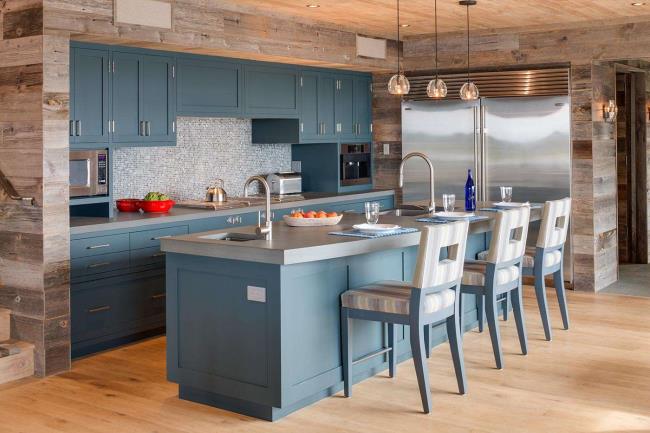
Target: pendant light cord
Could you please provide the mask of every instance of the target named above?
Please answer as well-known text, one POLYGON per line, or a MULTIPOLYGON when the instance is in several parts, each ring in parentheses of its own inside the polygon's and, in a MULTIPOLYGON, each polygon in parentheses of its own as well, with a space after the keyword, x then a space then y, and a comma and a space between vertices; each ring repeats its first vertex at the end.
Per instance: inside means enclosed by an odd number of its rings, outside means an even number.
POLYGON ((437 9, 437 0, 434 0, 434 18, 435 48, 435 75, 436 81, 438 78, 438 30, 437 9))
POLYGON ((469 3, 467 3, 466 5, 466 9, 467 31, 467 82, 470 83, 470 28, 469 7, 469 3))
POLYGON ((397 69, 398 74, 402 73, 401 72, 401 58, 400 37, 400 2, 401 1, 397 0, 397 52, 398 56, 397 63, 398 68, 397 69))

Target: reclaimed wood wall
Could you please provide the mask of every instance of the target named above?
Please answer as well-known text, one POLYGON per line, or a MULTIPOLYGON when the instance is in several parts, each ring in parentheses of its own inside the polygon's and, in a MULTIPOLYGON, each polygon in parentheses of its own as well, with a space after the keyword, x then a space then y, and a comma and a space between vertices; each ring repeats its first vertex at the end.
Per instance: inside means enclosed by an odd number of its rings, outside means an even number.
MULTIPOLYGON (((594 23, 565 28, 474 32, 471 37, 471 64, 475 69, 520 66, 570 65, 571 72, 572 122, 572 195, 574 199, 573 218, 574 286, 578 290, 597 291, 616 281, 618 276, 616 214, 616 157, 615 124, 604 122, 602 109, 609 99, 615 99, 615 68, 613 60, 650 57, 650 22, 628 23, 594 23)), ((376 184, 380 187, 397 187, 397 170, 401 156, 400 117, 399 99, 388 95, 386 89, 387 75, 375 74, 373 112, 375 124, 373 142, 377 157, 375 165, 376 184), (383 143, 391 143, 391 154, 385 157, 381 152, 383 143)), ((433 65, 434 38, 429 35, 410 38, 404 42, 405 68, 413 73, 429 72, 433 65)), ((439 35, 439 59, 441 69, 451 71, 466 68, 465 36, 462 32, 439 35)), ((648 197, 648 185, 644 194, 648 197)))
POLYGON ((52 41, 43 31, 43 2, 39 0, 5 0, 0 3, 0 167, 21 196, 35 197, 35 207, 9 200, 5 193, 0 199, 0 306, 12 309, 12 337, 36 344, 35 367, 38 375, 51 374, 69 369, 69 283, 68 208, 67 104, 58 102, 51 90, 67 92, 67 80, 63 90, 55 78, 57 61, 52 41), (65 128, 63 134, 58 123, 62 123, 65 128))

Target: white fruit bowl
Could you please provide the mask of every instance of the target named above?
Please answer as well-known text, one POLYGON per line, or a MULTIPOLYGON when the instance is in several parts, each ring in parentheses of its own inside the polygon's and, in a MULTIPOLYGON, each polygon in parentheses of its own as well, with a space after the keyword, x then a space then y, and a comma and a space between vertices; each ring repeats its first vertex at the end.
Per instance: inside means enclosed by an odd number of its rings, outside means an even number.
POLYGON ((330 226, 337 225, 342 219, 343 215, 339 215, 335 217, 319 218, 295 218, 288 215, 284 215, 283 218, 286 224, 293 227, 307 227, 326 226, 330 226))

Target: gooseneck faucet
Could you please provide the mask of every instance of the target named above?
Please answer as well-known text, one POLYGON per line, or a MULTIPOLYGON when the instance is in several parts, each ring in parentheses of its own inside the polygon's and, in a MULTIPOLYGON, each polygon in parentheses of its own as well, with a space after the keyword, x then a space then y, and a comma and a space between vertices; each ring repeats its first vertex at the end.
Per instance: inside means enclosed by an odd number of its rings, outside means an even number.
POLYGON ((258 226, 256 229, 256 234, 261 237, 262 235, 266 241, 272 240, 272 229, 271 206, 271 201, 270 186, 264 177, 260 176, 252 176, 245 182, 244 189, 244 197, 248 197, 248 191, 249 185, 255 181, 257 181, 265 188, 265 197, 266 201, 265 206, 266 219, 264 228, 261 225, 261 218, 258 214, 258 226))
POLYGON ((423 159, 427 164, 429 168, 430 194, 430 200, 428 210, 430 212, 435 212, 435 205, 434 182, 434 170, 433 163, 429 157, 422 153, 418 152, 412 152, 403 157, 399 167, 399 187, 402 188, 404 183, 404 168, 406 161, 414 157, 418 157, 423 159))

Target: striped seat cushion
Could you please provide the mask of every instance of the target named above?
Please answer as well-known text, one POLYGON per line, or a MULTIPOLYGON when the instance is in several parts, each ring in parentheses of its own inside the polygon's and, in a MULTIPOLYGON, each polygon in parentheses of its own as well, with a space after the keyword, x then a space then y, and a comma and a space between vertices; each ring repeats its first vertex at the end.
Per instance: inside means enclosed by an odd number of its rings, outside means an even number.
MULTIPOLYGON (((405 315, 409 315, 410 300, 412 287, 409 283, 393 281, 382 281, 358 288, 349 290, 345 292, 341 295, 342 305, 347 308, 405 315)), ((455 298, 455 291, 452 289, 446 289, 439 292, 426 295, 424 302, 424 313, 433 313, 441 310, 454 304, 455 298)))
MULTIPOLYGON (((462 282, 463 285, 481 286, 485 286, 485 278, 487 266, 487 262, 466 262, 464 268, 462 282)), ((519 278, 519 266, 510 266, 508 267, 497 270, 496 281, 497 284, 503 284, 511 282, 519 278)))
MULTIPOLYGON (((561 262, 562 256, 561 252, 558 250, 547 252, 544 256, 544 267, 548 267, 553 266, 561 262)), ((527 246, 525 254, 522 261, 522 266, 531 268, 534 267, 534 258, 536 251, 536 246, 527 246)), ((488 255, 488 250, 479 252, 477 256, 479 260, 486 260, 488 255)))

